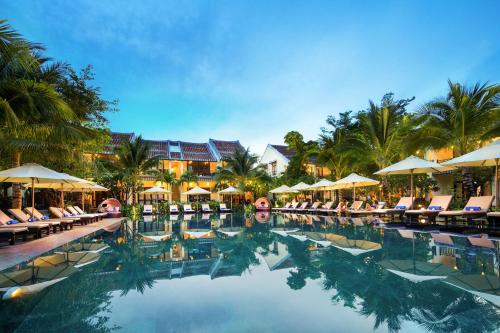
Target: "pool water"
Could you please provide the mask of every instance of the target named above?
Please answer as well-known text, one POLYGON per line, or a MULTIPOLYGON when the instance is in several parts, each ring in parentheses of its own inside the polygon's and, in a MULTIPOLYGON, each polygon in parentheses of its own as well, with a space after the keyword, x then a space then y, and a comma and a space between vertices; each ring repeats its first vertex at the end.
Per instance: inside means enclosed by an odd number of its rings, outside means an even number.
POLYGON ((0 303, 0 332, 239 332, 340 332, 394 331, 413 332, 493 332, 499 330, 500 316, 499 242, 492 239, 407 230, 389 229, 372 225, 369 220, 282 214, 258 214, 253 216, 212 214, 158 218, 150 217, 125 223, 119 230, 99 233, 66 245, 31 262, 22 264, 0 273, 0 286, 4 296, 0 303))

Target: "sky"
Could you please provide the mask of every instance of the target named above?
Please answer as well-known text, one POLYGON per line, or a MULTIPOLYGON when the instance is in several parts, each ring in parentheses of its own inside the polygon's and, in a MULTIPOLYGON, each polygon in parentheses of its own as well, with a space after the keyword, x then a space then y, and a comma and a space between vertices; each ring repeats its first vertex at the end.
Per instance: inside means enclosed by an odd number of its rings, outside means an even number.
POLYGON ((408 107, 411 112, 427 101, 446 94, 448 79, 468 84, 487 81, 500 84, 500 1, 421 1, 256 1, 180 1, 108 0, 104 1, 24 0, 0 0, 0 18, 7 18, 12 26, 29 39, 44 44, 48 55, 58 60, 68 62, 78 69, 90 64, 94 66, 95 84, 101 87, 104 99, 119 99, 119 112, 108 115, 112 131, 133 132, 149 139, 207 142, 209 138, 238 141, 260 155, 268 143, 280 144, 288 131, 297 130, 307 139, 316 139, 328 116, 349 110, 358 111, 366 108, 370 99, 377 101, 387 92, 393 92, 396 98, 417 97, 408 107))

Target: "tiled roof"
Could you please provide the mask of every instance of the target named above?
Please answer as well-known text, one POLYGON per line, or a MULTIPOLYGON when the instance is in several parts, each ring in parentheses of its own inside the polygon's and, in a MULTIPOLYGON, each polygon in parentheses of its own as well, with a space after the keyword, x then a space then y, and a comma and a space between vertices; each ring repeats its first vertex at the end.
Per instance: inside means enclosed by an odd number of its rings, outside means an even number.
POLYGON ((157 155, 161 157, 166 158, 169 156, 168 141, 145 140, 151 144, 151 146, 149 154, 150 157, 155 156, 157 155))
POLYGON ((271 146, 288 159, 290 159, 295 155, 295 151, 287 146, 283 145, 271 145, 271 146))
POLYGON ((183 160, 211 162, 209 161, 216 161, 216 159, 213 155, 207 143, 198 143, 180 142, 181 152, 182 150, 182 156, 183 160))
POLYGON ((234 154, 235 151, 239 149, 244 149, 242 145, 241 145, 239 141, 226 141, 210 139, 209 142, 212 146, 221 159, 224 159, 234 154))
POLYGON ((124 142, 129 142, 133 139, 134 135, 134 133, 125 133, 111 132, 110 135, 111 138, 109 143, 103 152, 100 153, 105 154, 111 154, 114 152, 115 148, 119 146, 124 142))

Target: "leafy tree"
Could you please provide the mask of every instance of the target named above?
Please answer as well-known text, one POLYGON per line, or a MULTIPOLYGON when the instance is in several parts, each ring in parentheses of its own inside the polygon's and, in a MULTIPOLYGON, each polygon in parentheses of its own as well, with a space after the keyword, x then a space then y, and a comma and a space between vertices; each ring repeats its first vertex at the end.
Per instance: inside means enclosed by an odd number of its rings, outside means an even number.
POLYGON ((180 178, 180 182, 183 184, 185 183, 189 183, 193 182, 197 184, 198 185, 199 178, 193 171, 189 170, 187 170, 182 174, 180 178))
POLYGON ((150 142, 143 140, 140 135, 129 142, 125 141, 116 150, 117 159, 114 163, 115 169, 121 171, 121 179, 125 184, 129 186, 132 197, 132 204, 135 205, 136 203, 137 192, 139 187, 140 176, 146 173, 150 169, 154 167, 158 164, 158 156, 150 156, 150 142))
POLYGON ((300 133, 295 131, 291 131, 286 134, 284 140, 290 149, 294 151, 294 154, 291 158, 285 172, 285 176, 289 179, 297 179, 308 175, 306 167, 312 157, 316 157, 318 150, 318 146, 317 142, 313 141, 304 142, 304 138, 300 133))
POLYGON ((224 166, 219 166, 214 173, 214 177, 217 182, 221 183, 223 182, 231 184, 243 191, 253 191, 258 183, 266 182, 270 180, 265 168, 265 166, 257 164, 258 162, 258 156, 250 153, 249 149, 238 149, 230 156, 224 160, 224 166))
MULTIPOLYGON (((500 135, 500 85, 496 84, 490 85, 486 83, 482 84, 478 83, 470 87, 461 84, 448 81, 448 92, 446 97, 439 98, 424 105, 418 112, 418 118, 421 123, 411 141, 414 147, 435 149, 448 148, 452 149, 454 156, 460 156, 478 148, 482 141, 489 140, 500 135)), ((465 168, 462 171, 462 189, 466 199, 472 194, 474 188, 469 169, 465 168)))

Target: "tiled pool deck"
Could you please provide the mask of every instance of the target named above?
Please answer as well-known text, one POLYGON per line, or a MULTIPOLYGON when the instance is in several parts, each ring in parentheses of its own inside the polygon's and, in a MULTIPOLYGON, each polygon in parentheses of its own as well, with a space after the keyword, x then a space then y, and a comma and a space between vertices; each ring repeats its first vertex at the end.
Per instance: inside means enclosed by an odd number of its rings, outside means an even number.
POLYGON ((105 228, 115 226, 121 223, 123 218, 108 218, 101 221, 83 226, 75 226, 72 230, 68 230, 61 233, 54 234, 38 239, 16 244, 12 246, 8 245, 0 247, 0 271, 40 255, 46 252, 82 237, 105 228))

